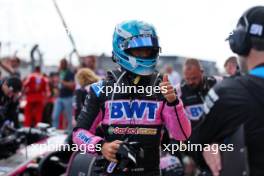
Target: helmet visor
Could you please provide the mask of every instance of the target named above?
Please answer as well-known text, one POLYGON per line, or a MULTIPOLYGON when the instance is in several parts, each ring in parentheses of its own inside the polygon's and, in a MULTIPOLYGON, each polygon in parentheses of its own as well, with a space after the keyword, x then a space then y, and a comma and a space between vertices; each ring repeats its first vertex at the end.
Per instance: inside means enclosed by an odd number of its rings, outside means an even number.
POLYGON ((126 40, 125 39, 124 46, 124 50, 134 48, 139 48, 148 47, 159 48, 159 46, 158 39, 156 37, 148 36, 138 36, 130 38, 126 40))
POLYGON ((157 57, 159 52, 159 48, 147 47, 143 47, 139 48, 135 48, 127 49, 125 52, 130 55, 134 57, 148 59, 152 59, 157 57))

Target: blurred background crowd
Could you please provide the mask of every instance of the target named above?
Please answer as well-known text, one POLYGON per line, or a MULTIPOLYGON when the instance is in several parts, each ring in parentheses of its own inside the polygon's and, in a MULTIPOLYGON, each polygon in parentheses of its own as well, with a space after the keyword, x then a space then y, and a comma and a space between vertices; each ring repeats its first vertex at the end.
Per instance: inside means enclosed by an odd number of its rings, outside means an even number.
MULTIPOLYGON (((104 55, 98 56, 94 55, 80 56, 80 65, 76 66, 72 65, 69 58, 62 58, 57 66, 44 66, 41 57, 36 59, 32 56, 35 54, 32 54, 31 62, 27 62, 23 59, 13 56, 4 57, 0 59, 1 73, 1 79, 13 75, 19 77, 23 83, 23 90, 20 99, 20 103, 18 106, 18 110, 14 117, 9 117, 16 122, 15 126, 34 126, 39 122, 43 122, 48 123, 60 129, 71 129, 73 124, 75 123, 75 114, 80 110, 77 106, 78 90, 86 86, 87 83, 81 83, 85 85, 80 85, 80 79, 93 79, 91 78, 77 78, 77 73, 85 67, 89 71, 94 72, 99 79, 104 78, 108 70, 117 68, 118 66, 114 63, 110 57, 104 55)), ((157 67, 160 72, 168 74, 170 81, 175 88, 184 78, 183 72, 182 70, 184 63, 188 58, 173 56, 160 56, 159 63, 157 67)), ((198 59, 203 68, 204 75, 210 76, 214 75, 223 76, 232 75, 236 74, 237 66, 236 57, 233 56, 228 58, 223 66, 225 68, 225 72, 219 72, 215 62, 211 61, 200 60, 198 59)))

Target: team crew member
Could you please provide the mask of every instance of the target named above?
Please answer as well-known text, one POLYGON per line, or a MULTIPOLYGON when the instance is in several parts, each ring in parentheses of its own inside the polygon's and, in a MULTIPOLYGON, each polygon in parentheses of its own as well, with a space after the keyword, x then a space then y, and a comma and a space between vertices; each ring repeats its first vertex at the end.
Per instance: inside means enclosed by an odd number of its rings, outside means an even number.
MULTIPOLYGON (((251 176, 264 176, 264 150, 263 152, 264 145, 264 114, 264 51, 264 6, 258 6, 250 9, 244 13, 238 22, 237 27, 229 37, 229 43, 233 52, 239 55, 239 61, 241 70, 248 73, 246 75, 233 78, 228 78, 223 80, 222 83, 213 88, 207 96, 211 99, 207 103, 207 115, 204 122, 199 129, 192 134, 195 140, 194 143, 210 144, 214 143, 218 143, 227 137, 231 136, 235 131, 243 125, 245 134, 245 144, 248 150, 248 155, 249 171, 251 176)), ((212 171, 214 176, 220 175, 222 169, 225 170, 221 165, 221 156, 218 154, 214 154, 204 151, 204 156, 208 164, 212 171)))
MULTIPOLYGON (((8 58, 7 59, 4 63, 4 61, 0 61, 0 65, 8 74, 9 72, 9 76, 15 76, 21 79, 21 74, 19 70, 19 69, 21 62, 19 58, 15 56, 14 57, 8 58)), ((17 99, 16 101, 12 101, 12 104, 11 104, 9 109, 11 113, 10 112, 9 117, 13 119, 14 121, 14 125, 16 128, 20 127, 20 125, 18 121, 19 109, 19 100, 17 99)))
POLYGON ((49 88, 47 80, 42 74, 39 66, 35 67, 35 72, 34 72, 28 76, 24 83, 24 85, 26 100, 25 112, 25 117, 24 126, 35 126, 37 123, 42 121, 42 116, 46 99, 47 98, 50 91, 49 88))
POLYGON ((77 73, 75 77, 75 78, 77 82, 80 86, 80 88, 76 89, 75 94, 74 105, 75 103, 75 120, 78 117, 84 104, 85 99, 88 94, 89 90, 91 84, 99 81, 100 79, 91 69, 87 68, 81 68, 77 73))
POLYGON ((13 77, 6 78, 0 81, 0 128, 4 122, 4 121, 8 120, 14 122, 16 119, 9 118, 14 116, 11 114, 15 112, 10 110, 15 108, 12 107, 13 102, 17 100, 21 91, 22 87, 22 83, 18 77, 12 76, 13 77))
POLYGON ((219 83, 221 79, 219 77, 209 76, 205 76, 204 73, 203 69, 200 63, 197 59, 187 59, 183 67, 183 71, 184 79, 180 85, 177 85, 176 89, 179 97, 182 99, 183 103, 184 106, 188 115, 188 117, 191 121, 192 125, 192 129, 193 128, 199 123, 202 118, 203 114, 203 104, 205 100, 205 97, 211 87, 212 88, 218 81, 219 83))
POLYGON ((20 78, 21 77, 21 73, 20 73, 19 69, 21 62, 19 58, 15 56, 11 58, 9 58, 9 63, 0 61, 0 65, 6 72, 10 74, 10 76, 16 76, 20 78))
POLYGON ((225 60, 224 66, 227 76, 236 76, 240 75, 239 68, 237 60, 238 59, 234 56, 229 57, 226 61, 225 60))
POLYGON ((161 129, 165 124, 173 138, 180 140, 185 140, 191 135, 191 128, 183 107, 182 102, 177 96, 172 86, 169 82, 167 76, 160 77, 159 73, 155 72, 155 68, 157 61, 160 49, 156 32, 153 26, 144 22, 138 21, 127 21, 116 26, 113 37, 113 60, 121 66, 121 69, 110 72, 106 80, 100 81, 92 85, 89 94, 86 99, 85 104, 78 119, 77 127, 74 129, 73 138, 74 143, 87 145, 92 144, 102 144, 101 154, 109 161, 118 162, 116 158, 116 153, 123 140, 140 142, 145 152, 143 159, 137 159, 138 164, 135 168, 131 168, 125 173, 116 172, 114 176, 118 175, 135 176, 139 175, 154 176, 159 175, 159 169, 160 153, 159 149, 161 134, 161 129), (150 97, 144 93, 113 93, 107 96, 105 87, 113 87, 117 85, 144 86, 160 86, 166 89, 163 93, 154 93, 150 97), (104 132, 104 138, 95 135, 95 129, 100 123, 104 132))

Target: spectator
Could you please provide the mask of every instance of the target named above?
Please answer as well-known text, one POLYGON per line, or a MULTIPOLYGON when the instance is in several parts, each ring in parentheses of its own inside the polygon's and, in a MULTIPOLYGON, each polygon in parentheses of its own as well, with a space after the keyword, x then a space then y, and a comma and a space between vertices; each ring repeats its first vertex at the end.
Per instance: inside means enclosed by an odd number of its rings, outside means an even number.
MULTIPOLYGON (((7 58, 6 61, 0 61, 0 66, 11 76, 15 76, 20 79, 21 79, 21 74, 19 70, 20 64, 21 62, 19 58, 15 56, 11 58, 7 58)), ((13 100, 10 105, 9 108, 10 112, 9 114, 10 118, 14 119, 16 129, 17 128, 19 127, 18 115, 19 113, 19 100, 18 98, 14 100, 13 100)), ((19 97, 20 99, 20 96, 19 97)))
POLYGON ((52 113, 54 105, 55 100, 58 95, 58 90, 59 74, 56 72, 51 72, 48 78, 49 87, 50 91, 50 95, 47 99, 47 101, 45 105, 42 117, 42 122, 47 123, 51 125, 52 123, 52 113))
POLYGON ((19 70, 20 64, 21 62, 19 58, 17 57, 12 57, 14 58, 10 58, 9 63, 7 62, 1 62, 0 60, 0 66, 7 72, 11 75, 14 76, 20 77, 21 75, 20 71, 19 70))
POLYGON ((87 68, 83 68, 79 70, 76 75, 76 79, 78 83, 80 86, 80 88, 75 91, 75 103, 76 107, 75 114, 75 118, 76 120, 81 111, 81 109, 84 103, 84 101, 89 91, 89 85, 96 82, 100 80, 100 79, 91 69, 87 68))
POLYGON ((49 88, 48 83, 45 77, 41 74, 41 70, 39 66, 35 67, 35 72, 34 72, 27 77, 24 83, 25 94, 26 98, 26 104, 24 112, 25 116, 24 126, 35 126, 37 123, 42 121, 42 115, 46 99, 49 94, 49 88))
POLYGON ((18 97, 19 98, 22 87, 22 83, 20 79, 15 76, 10 76, 12 77, 5 78, 0 81, 0 124, 0 128, 4 122, 4 121, 8 120, 12 122, 13 122, 15 127, 18 127, 18 123, 17 119, 14 119, 15 116, 13 114, 19 109, 14 109, 13 104, 14 101, 17 101, 18 97))
POLYGON ((59 118, 61 113, 64 112, 64 117, 66 117, 68 126, 66 130, 71 131, 72 127, 72 123, 73 107, 72 108, 73 100, 73 94, 75 87, 74 79, 74 75, 68 67, 68 63, 66 59, 62 59, 60 62, 59 74, 60 78, 59 89, 59 94, 57 99, 56 99, 52 115, 53 121, 53 126, 57 128, 59 127, 59 118))
POLYGON ((96 67, 96 61, 97 57, 94 55, 87 55, 89 56, 85 56, 81 57, 81 68, 88 68, 92 70, 93 71, 95 71, 96 67))
POLYGON ((175 89, 176 85, 180 83, 181 82, 181 78, 178 72, 174 70, 173 69, 172 65, 167 65, 166 68, 166 73, 168 76, 169 81, 175 89))
POLYGON ((59 83, 60 79, 59 74, 58 72, 52 72, 49 77, 49 83, 51 91, 51 96, 55 98, 59 96, 59 83))
POLYGON ((224 67, 226 72, 228 76, 234 76, 239 74, 239 68, 238 70, 239 66, 238 68, 237 58, 234 56, 232 56, 228 58, 225 62, 224 67))

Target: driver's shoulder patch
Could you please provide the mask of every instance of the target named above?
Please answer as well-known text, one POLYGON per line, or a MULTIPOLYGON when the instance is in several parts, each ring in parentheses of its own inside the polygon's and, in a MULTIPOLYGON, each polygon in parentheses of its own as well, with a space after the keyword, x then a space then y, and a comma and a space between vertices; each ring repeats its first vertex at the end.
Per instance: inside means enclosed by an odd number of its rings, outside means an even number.
POLYGON ((95 93, 98 98, 102 92, 103 86, 104 88, 103 84, 103 80, 101 80, 97 82, 92 84, 91 87, 95 93))

